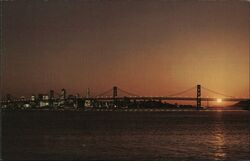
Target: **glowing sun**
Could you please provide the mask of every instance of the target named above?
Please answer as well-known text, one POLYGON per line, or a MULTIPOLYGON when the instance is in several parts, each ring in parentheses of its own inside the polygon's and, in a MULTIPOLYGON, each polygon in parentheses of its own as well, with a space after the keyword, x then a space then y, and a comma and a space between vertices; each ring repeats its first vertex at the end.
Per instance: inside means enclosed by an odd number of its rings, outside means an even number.
POLYGON ((219 97, 217 100, 217 103, 221 103, 222 101, 221 97, 220 99, 219 97))

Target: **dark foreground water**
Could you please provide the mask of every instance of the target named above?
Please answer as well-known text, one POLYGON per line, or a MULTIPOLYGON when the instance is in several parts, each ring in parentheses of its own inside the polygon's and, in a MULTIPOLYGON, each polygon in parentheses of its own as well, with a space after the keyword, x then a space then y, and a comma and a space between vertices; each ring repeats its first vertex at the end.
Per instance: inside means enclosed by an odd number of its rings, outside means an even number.
POLYGON ((3 159, 24 160, 36 160, 40 159, 45 160, 163 160, 245 160, 249 160, 250 156, 249 134, 250 130, 250 111, 235 111, 213 112, 209 111, 165 112, 64 112, 32 111, 28 112, 6 112, 2 113, 2 135, 3 159))

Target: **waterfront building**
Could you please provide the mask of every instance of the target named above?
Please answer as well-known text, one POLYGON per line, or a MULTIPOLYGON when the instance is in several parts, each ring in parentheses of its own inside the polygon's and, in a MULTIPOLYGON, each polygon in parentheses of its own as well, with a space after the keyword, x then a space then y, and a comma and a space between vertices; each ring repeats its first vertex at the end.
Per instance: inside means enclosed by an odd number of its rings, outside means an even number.
POLYGON ((31 101, 33 101, 33 103, 36 99, 35 95, 32 95, 31 97, 31 101))
POLYGON ((84 107, 87 109, 89 109, 93 107, 93 105, 91 101, 92 100, 87 99, 90 97, 90 90, 91 89, 87 88, 86 97, 87 98, 84 103, 84 107))
POLYGON ((40 101, 39 103, 39 107, 45 107, 49 106, 49 103, 45 101, 40 101))
POLYGON ((85 100, 84 107, 88 109, 93 107, 91 100, 85 100))

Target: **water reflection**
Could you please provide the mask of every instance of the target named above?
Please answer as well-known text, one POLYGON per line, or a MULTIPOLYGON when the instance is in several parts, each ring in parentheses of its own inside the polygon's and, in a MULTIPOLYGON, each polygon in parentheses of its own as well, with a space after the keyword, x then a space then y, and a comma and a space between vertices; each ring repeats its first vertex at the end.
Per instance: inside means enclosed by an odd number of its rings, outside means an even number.
POLYGON ((249 111, 218 112, 214 111, 194 112, 184 112, 134 113, 123 112, 119 113, 66 113, 62 115, 54 112, 50 113, 40 113, 35 114, 30 112, 23 113, 16 115, 10 113, 7 120, 5 117, 5 129, 3 142, 4 148, 3 154, 5 154, 6 160, 17 160, 21 158, 24 160, 73 160, 71 159, 85 160, 177 160, 249 160, 249 111), (12 122, 13 117, 18 121, 12 122), (31 124, 26 124, 29 122, 35 122, 31 124))
POLYGON ((224 135, 220 133, 219 133, 215 135, 215 139, 214 143, 215 149, 214 155, 215 159, 220 160, 220 159, 224 159, 226 155, 226 153, 224 151, 224 147, 225 143, 224 139, 224 135))
POLYGON ((222 160, 226 158, 225 145, 224 127, 224 124, 221 118, 221 114, 219 112, 218 114, 218 119, 213 130, 212 140, 213 154, 215 160, 222 160))

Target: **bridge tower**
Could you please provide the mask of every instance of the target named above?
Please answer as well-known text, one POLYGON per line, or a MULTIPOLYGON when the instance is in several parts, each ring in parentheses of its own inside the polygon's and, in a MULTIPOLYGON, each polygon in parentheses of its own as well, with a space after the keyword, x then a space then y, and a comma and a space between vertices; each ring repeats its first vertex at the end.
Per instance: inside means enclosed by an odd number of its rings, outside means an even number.
POLYGON ((197 101, 196 99, 197 103, 197 109, 198 111, 201 107, 201 85, 197 85, 197 101))
POLYGON ((117 95, 117 87, 115 85, 113 88, 113 97, 114 99, 117 95))
POLYGON ((117 92, 117 87, 115 85, 113 88, 113 106, 116 107, 117 101, 116 102, 117 92))

